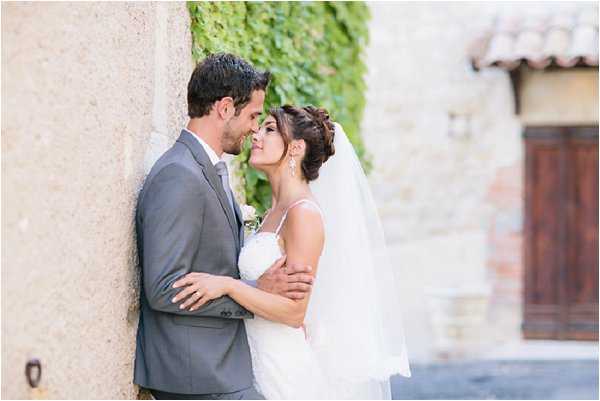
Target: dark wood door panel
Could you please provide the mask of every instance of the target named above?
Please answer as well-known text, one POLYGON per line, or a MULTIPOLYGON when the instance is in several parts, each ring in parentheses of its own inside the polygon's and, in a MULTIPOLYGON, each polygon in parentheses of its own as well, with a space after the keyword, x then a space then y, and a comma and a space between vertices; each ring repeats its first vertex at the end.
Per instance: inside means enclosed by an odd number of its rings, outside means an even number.
POLYGON ((584 339, 598 339, 598 127, 541 127, 525 130, 525 232, 524 255, 525 267, 523 333, 526 338, 584 339))
POLYGON ((598 189, 598 144, 597 137, 582 135, 570 135, 568 143, 568 175, 567 184, 568 188, 567 221, 567 255, 566 264, 567 280, 566 284, 567 292, 566 306, 567 310, 567 337, 581 339, 597 339, 598 311, 598 189))
POLYGON ((555 190, 560 184, 559 164, 560 149, 557 143, 552 143, 546 140, 541 143, 530 144, 527 149, 529 182, 527 198, 529 206, 527 214, 529 218, 528 223, 530 252, 529 256, 531 264, 540 268, 527 270, 528 277, 525 284, 526 290, 526 303, 532 305, 555 305, 558 299, 556 278, 559 273, 558 249, 557 244, 559 233, 557 213, 560 207, 560 194, 555 190))
POLYGON ((598 299, 598 163, 598 144, 590 140, 577 139, 569 142, 569 161, 568 196, 568 242, 567 267, 569 286, 569 304, 595 303, 598 299))

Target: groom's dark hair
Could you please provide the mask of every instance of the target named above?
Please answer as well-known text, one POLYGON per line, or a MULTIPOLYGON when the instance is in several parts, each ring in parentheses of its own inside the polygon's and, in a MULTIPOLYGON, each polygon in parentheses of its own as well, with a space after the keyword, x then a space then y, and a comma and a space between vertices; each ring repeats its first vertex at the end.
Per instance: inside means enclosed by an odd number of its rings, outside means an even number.
POLYGON ((229 53, 211 54, 196 66, 189 81, 187 97, 188 105, 188 114, 190 118, 198 118, 209 114, 212 107, 215 102, 225 97, 232 97, 237 114, 248 104, 254 91, 259 90, 266 91, 271 75, 269 71, 261 72, 241 58, 229 53))

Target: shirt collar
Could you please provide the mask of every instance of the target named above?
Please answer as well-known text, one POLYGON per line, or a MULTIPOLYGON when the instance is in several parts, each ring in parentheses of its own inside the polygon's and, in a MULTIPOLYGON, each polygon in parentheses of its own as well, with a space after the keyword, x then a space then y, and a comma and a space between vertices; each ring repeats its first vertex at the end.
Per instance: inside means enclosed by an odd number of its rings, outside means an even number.
POLYGON ((219 158, 215 151, 203 140, 197 135, 186 128, 184 128, 185 131, 189 133, 201 144, 208 156, 212 164, 215 165, 222 160, 219 158))

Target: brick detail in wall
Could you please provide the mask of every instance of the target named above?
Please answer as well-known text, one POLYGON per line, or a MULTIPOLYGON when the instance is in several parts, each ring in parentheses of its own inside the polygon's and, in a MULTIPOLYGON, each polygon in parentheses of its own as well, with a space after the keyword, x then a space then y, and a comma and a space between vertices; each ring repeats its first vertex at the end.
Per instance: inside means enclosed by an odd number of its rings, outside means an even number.
POLYGON ((522 167, 519 163, 511 166, 499 169, 487 195, 487 201, 493 205, 494 212, 488 232, 488 244, 487 265, 492 281, 493 291, 491 301, 501 303, 519 303, 522 298, 523 270, 522 253, 522 243, 523 239, 522 232, 523 223, 522 204, 522 167))

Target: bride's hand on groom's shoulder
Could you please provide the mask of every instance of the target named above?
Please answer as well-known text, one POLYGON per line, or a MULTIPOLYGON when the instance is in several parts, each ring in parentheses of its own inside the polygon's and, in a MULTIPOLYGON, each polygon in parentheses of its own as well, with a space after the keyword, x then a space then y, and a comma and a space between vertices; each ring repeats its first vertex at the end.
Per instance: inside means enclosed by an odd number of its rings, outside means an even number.
POLYGON ((309 266, 290 264, 286 265, 286 256, 284 255, 273 264, 257 281, 257 287, 261 290, 274 294, 280 295, 291 299, 298 300, 304 299, 311 290, 313 282, 313 277, 310 273, 313 269, 309 266))

